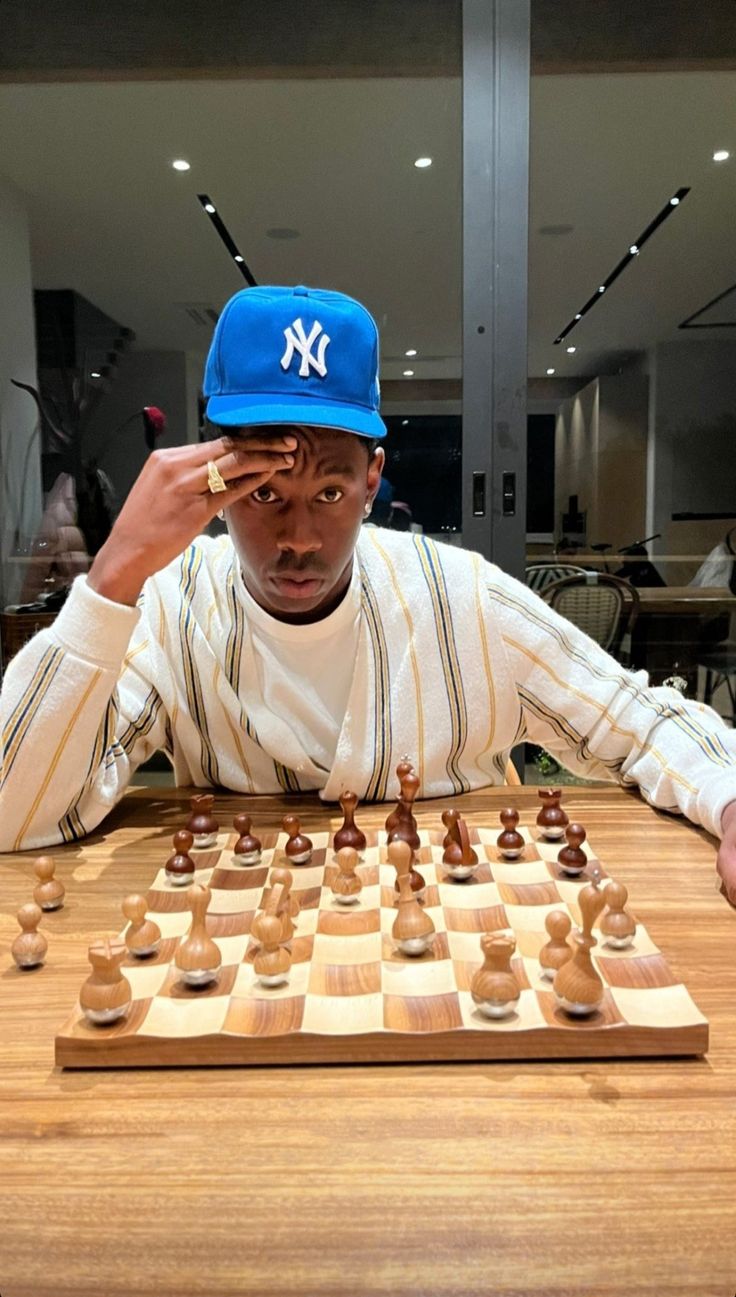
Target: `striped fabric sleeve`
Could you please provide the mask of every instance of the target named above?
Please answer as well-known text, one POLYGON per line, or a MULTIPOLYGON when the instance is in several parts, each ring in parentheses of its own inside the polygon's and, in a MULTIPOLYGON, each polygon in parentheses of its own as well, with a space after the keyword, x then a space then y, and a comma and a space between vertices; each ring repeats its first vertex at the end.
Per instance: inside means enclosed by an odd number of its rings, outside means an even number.
POLYGON ((0 851, 31 849, 76 839, 96 827, 124 792, 134 770, 153 751, 166 745, 166 718, 159 694, 149 677, 146 627, 138 609, 114 604, 89 589, 85 577, 79 577, 53 626, 38 633, 9 663, 0 694, 0 851))
POLYGON ((502 636, 516 688, 526 715, 528 739, 546 748, 577 774, 638 786, 645 799, 660 809, 682 814, 720 837, 722 812, 736 797, 736 733, 711 709, 666 687, 649 687, 645 671, 629 672, 582 632, 562 618, 528 588, 489 564, 487 585, 496 624, 502 636))

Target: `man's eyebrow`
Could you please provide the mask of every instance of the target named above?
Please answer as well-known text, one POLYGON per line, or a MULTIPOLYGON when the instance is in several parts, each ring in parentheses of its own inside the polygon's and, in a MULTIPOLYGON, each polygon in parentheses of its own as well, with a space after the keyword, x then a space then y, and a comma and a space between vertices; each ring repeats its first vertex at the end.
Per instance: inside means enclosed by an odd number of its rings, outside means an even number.
POLYGON ((316 476, 338 476, 348 478, 355 478, 357 475, 355 466, 351 464, 341 463, 340 461, 329 459, 322 459, 316 464, 314 472, 316 476))

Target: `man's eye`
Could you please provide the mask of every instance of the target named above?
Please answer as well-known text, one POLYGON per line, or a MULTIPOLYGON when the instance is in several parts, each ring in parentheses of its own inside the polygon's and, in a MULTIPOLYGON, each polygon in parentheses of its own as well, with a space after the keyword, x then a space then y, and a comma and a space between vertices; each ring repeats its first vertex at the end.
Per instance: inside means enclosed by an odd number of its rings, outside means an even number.
POLYGON ((317 496, 317 500, 329 503, 335 503, 342 499, 344 493, 340 488, 334 487, 327 487, 317 496))
POLYGON ((260 503, 269 503, 273 502, 278 498, 273 490, 268 485, 263 485, 252 492, 252 498, 260 503))

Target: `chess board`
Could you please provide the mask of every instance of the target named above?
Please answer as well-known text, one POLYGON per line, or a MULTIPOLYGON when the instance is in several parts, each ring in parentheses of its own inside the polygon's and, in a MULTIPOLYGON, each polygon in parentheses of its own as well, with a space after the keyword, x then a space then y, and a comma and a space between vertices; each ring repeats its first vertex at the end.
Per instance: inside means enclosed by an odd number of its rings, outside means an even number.
POLYGON ((196 990, 184 985, 174 963, 175 947, 190 925, 186 889, 169 883, 162 867, 148 893, 148 912, 160 926, 163 939, 158 954, 144 961, 128 956, 123 967, 134 997, 126 1019, 105 1027, 88 1024, 78 1005, 56 1039, 56 1062, 62 1066, 92 1067, 299 1064, 309 1063, 570 1058, 702 1054, 708 1047, 708 1024, 643 927, 638 925, 633 947, 622 951, 606 948, 596 924, 593 960, 606 987, 602 1006, 587 1018, 571 1017, 558 1005, 550 982, 540 976, 538 953, 548 938, 543 921, 552 909, 566 909, 576 927, 582 921, 576 897, 596 866, 605 883, 607 873, 587 842, 588 867, 578 880, 564 877, 555 863, 560 844, 543 841, 535 828, 521 827, 526 844, 523 860, 503 861, 495 845, 499 829, 470 828, 470 837, 482 862, 471 879, 454 881, 442 865, 444 831, 422 831, 418 866, 428 884, 424 904, 437 929, 432 950, 417 958, 399 952, 390 934, 395 916, 395 869, 387 862, 385 833, 371 833, 358 871, 364 885, 356 903, 347 908, 335 899, 330 884, 336 870, 330 834, 311 833, 315 851, 309 864, 293 867, 293 892, 301 906, 292 947, 293 961, 288 983, 275 989, 262 986, 254 973, 255 944, 249 933, 273 864, 285 864, 285 835, 259 833, 264 847, 262 863, 248 868, 231 862, 235 833, 221 832, 213 850, 194 851, 197 880, 212 888, 207 927, 223 954, 217 983, 196 990), (469 991, 473 973, 482 965, 481 933, 511 929, 518 943, 512 965, 523 989, 516 1009, 507 1019, 489 1020, 477 1008, 469 991))

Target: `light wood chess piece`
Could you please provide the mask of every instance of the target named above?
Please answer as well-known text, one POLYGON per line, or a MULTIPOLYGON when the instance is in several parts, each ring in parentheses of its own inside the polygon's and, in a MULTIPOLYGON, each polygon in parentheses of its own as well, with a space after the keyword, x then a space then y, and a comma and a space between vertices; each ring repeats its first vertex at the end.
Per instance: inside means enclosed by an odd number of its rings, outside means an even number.
POLYGON ((198 849, 207 849, 216 846, 219 825, 213 814, 214 800, 214 794, 197 794, 190 799, 191 813, 185 827, 193 836, 194 847, 198 849))
POLYGON ((511 967, 511 959, 516 947, 515 938, 510 934, 494 932, 482 934, 481 944, 484 960, 483 966, 474 974, 471 984, 471 995, 480 1012, 490 1018, 497 1019, 509 1016, 516 1008, 521 993, 519 983, 511 967))
POLYGON ((553 981, 558 970, 572 957, 573 951, 567 940, 571 931, 572 925, 570 917, 565 911, 555 910, 546 915, 545 922, 545 927, 550 939, 542 948, 539 954, 540 970, 541 976, 553 981))
POLYGON ((63 904, 65 893, 64 885, 54 877, 55 871, 55 864, 51 856, 41 856, 34 862, 34 871, 39 881, 34 889, 33 896, 35 902, 44 911, 50 911, 60 908, 63 904))
POLYGON ((160 946, 161 938, 161 931, 156 921, 146 918, 147 902, 143 895, 135 894, 126 897, 122 904, 122 911, 129 924, 124 937, 128 953, 137 958, 146 958, 156 953, 160 946))
POLYGON ((396 868, 399 887, 398 912, 392 928, 392 935, 402 953, 413 956, 421 955, 429 949, 434 939, 435 929, 432 920, 421 907, 412 890, 410 874, 412 855, 411 847, 402 839, 389 844, 388 851, 389 862, 396 868))
POLYGON ((189 934, 178 946, 175 956, 175 963, 186 983, 193 987, 201 987, 216 980, 222 960, 220 949, 206 931, 206 914, 212 897, 209 887, 195 883, 188 889, 187 898, 192 915, 192 920, 189 934))
POLYGON ((604 945, 616 949, 626 949, 632 945, 636 931, 636 923, 633 917, 625 908, 628 898, 628 891, 623 884, 613 881, 608 883, 604 890, 604 898, 607 907, 601 919, 600 929, 605 939, 604 945))
POLYGON ((292 961, 290 953, 281 942, 281 921, 276 914, 260 912, 254 918, 251 930, 252 935, 260 944, 260 949, 254 957, 254 970, 261 983, 269 988, 284 984, 288 979, 292 961))
POLYGON ((291 891, 294 876, 288 868, 277 866, 272 868, 269 881, 270 885, 264 892, 262 900, 263 911, 277 916, 281 922, 281 943, 289 943, 295 934, 295 921, 300 912, 299 902, 291 891))
POLYGON ((80 1005, 88 1020, 97 1025, 107 1025, 119 1020, 127 1013, 132 997, 131 987, 121 970, 121 964, 126 954, 125 942, 106 939, 94 943, 89 947, 88 956, 93 970, 80 989, 80 1005))
POLYGON ((598 943, 592 934, 592 928, 605 903, 605 899, 596 882, 585 886, 577 896, 583 920, 582 929, 573 933, 573 955, 556 973, 554 981, 554 992, 562 1008, 572 1015, 583 1016, 593 1013, 602 1001, 604 993, 603 982, 592 963, 591 950, 598 943))
POLYGON ((46 956, 48 944, 44 934, 37 931, 43 913, 37 904, 30 902, 21 907, 17 913, 17 919, 22 931, 14 940, 11 949, 11 954, 19 969, 31 969, 42 965, 46 956))
POLYGON ((356 849, 349 847, 343 847, 338 851, 337 856, 338 871, 332 882, 332 891, 337 902, 344 905, 348 905, 357 901, 362 888, 362 879, 355 873, 358 862, 358 854, 356 849))
POLYGON ((454 824, 452 839, 445 849, 443 855, 443 864, 447 872, 454 878, 461 880, 468 879, 476 870, 479 862, 477 854, 470 843, 467 825, 462 817, 458 816, 454 824))

